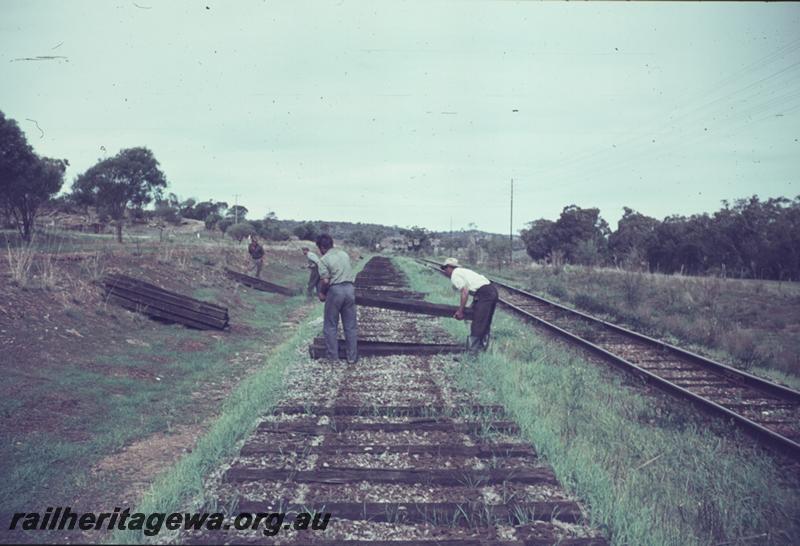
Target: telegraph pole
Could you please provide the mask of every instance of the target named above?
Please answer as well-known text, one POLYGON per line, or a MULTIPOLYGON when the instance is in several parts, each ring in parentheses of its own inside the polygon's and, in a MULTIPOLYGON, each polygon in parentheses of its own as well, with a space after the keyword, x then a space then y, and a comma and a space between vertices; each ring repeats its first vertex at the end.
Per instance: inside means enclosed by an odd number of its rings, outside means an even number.
POLYGON ((454 255, 453 234, 452 225, 452 216, 450 216, 450 221, 449 242, 450 251, 449 249, 449 255, 452 256, 454 255))
POLYGON ((234 206, 235 214, 235 224, 238 224, 238 200, 239 194, 235 194, 235 208, 234 206))
POLYGON ((513 260, 513 197, 514 185, 512 177, 510 187, 510 220, 509 243, 509 267, 511 267, 513 260))

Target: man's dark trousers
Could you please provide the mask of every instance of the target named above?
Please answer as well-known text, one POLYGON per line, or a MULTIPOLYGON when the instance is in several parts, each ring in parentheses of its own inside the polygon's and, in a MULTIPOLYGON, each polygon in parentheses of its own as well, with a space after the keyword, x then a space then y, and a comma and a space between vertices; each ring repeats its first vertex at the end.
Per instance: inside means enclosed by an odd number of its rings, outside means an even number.
POLYGON ((491 283, 480 288, 474 293, 472 308, 474 313, 471 325, 470 336, 476 343, 479 339, 484 350, 488 345, 489 337, 492 319, 499 296, 496 287, 491 283))
POLYGON ((348 362, 355 362, 357 358, 357 322, 355 298, 355 289, 353 283, 341 283, 330 286, 327 292, 324 309, 324 320, 323 331, 328 359, 338 360, 338 324, 340 314, 342 321, 346 344, 348 362))

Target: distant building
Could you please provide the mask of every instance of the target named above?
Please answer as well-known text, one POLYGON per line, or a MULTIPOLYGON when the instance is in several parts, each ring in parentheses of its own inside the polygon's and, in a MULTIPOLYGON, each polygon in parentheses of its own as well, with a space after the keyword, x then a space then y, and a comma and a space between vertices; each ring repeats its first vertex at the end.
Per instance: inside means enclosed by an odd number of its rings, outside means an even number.
POLYGON ((401 236, 393 236, 389 237, 386 237, 380 241, 379 245, 381 249, 390 251, 395 252, 406 252, 409 247, 409 241, 405 237, 401 236))

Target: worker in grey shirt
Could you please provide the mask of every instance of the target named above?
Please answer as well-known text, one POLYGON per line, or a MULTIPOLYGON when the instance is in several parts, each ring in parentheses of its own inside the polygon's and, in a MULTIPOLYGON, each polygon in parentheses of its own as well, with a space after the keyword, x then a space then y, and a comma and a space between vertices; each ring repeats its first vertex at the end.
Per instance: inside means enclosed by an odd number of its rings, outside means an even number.
POLYGON ((318 295, 319 291, 319 283, 320 279, 319 272, 319 257, 307 247, 303 247, 302 250, 308 261, 309 275, 307 286, 307 298, 311 298, 314 295, 318 295))
POLYGON ((319 299, 325 302, 323 331, 326 347, 327 358, 334 361, 338 360, 338 323, 341 316, 345 338, 347 360, 348 364, 355 364, 358 358, 357 347, 357 322, 354 285, 355 277, 348 254, 342 250, 333 248, 333 240, 329 234, 320 234, 315 241, 322 256, 319 261, 320 286, 319 299))

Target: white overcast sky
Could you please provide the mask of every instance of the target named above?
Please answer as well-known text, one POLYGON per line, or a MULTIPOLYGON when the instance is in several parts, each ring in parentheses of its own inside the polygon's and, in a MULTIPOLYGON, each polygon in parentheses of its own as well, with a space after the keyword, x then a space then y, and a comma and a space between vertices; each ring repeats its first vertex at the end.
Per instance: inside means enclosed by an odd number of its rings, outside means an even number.
POLYGON ((509 232, 509 180, 515 179, 514 228, 538 217, 556 218, 565 205, 596 206, 614 227, 624 204, 654 217, 717 210, 721 200, 753 195, 795 197, 800 189, 800 3, 724 3, 398 2, 156 1, 1 0, 0 5, 0 110, 19 123, 38 154, 71 160, 65 186, 100 158, 136 145, 152 149, 178 196, 234 202, 235 194, 257 219, 272 210, 281 218, 343 220, 445 229, 475 223, 482 230, 509 232))

